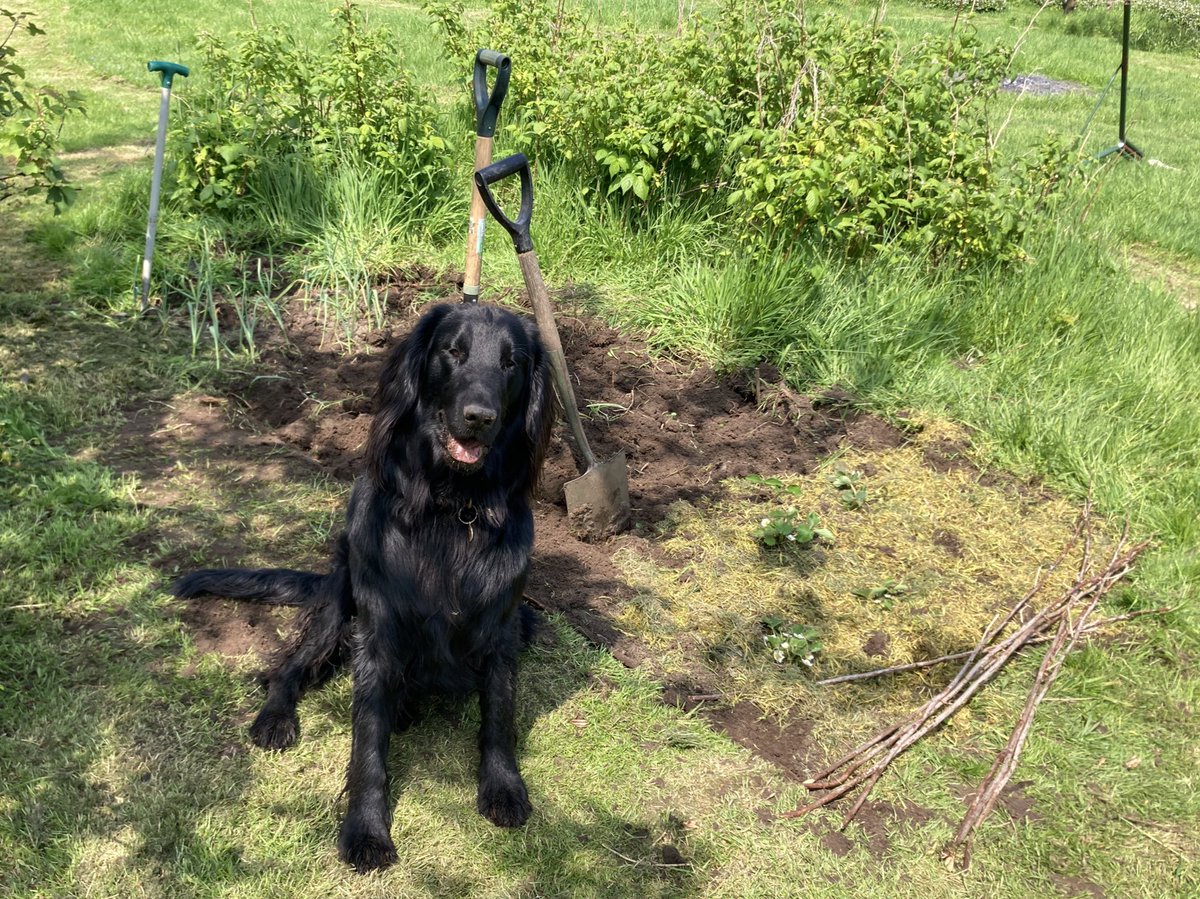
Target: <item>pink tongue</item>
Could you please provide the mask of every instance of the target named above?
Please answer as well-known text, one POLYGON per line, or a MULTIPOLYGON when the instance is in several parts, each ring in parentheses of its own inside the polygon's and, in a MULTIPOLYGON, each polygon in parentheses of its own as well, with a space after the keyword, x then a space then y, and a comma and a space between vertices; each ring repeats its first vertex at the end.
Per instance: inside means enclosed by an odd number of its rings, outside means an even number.
POLYGON ((456 440, 452 435, 448 435, 447 448, 454 459, 465 464, 473 464, 481 458, 483 450, 483 445, 473 440, 465 445, 456 440))

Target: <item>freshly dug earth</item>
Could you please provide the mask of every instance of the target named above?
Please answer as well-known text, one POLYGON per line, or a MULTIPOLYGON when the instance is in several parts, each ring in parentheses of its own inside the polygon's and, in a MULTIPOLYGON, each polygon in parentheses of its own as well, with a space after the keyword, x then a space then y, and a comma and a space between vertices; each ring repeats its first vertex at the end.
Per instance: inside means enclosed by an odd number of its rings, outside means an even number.
MULTIPOLYGON (((650 355, 641 341, 625 336, 560 297, 558 325, 593 451, 602 460, 621 450, 626 451, 634 526, 630 533, 607 543, 593 544, 577 539, 568 526, 562 485, 579 474, 564 427, 555 436, 535 501, 536 545, 527 596, 536 605, 561 613, 590 640, 613 651, 625 663, 636 666, 646 657, 643 647, 613 626, 611 617, 633 593, 611 558, 618 546, 653 554, 655 526, 676 502, 700 503, 724 493, 723 480, 764 472, 806 473, 845 443, 870 449, 899 445, 904 435, 884 421, 855 409, 852 397, 835 391, 813 398, 789 395, 774 415, 760 413, 755 394, 769 391, 779 374, 764 364, 759 370, 723 379, 710 369, 650 355)), ((429 298, 453 297, 454 281, 424 272, 394 288, 389 299, 389 324, 383 330, 363 330, 349 351, 332 337, 312 305, 293 301, 288 310, 286 335, 264 334, 261 368, 272 375, 251 377, 229 391, 258 442, 282 443, 312 458, 333 477, 350 480, 358 473, 373 411, 373 393, 388 349, 407 332, 429 298)))

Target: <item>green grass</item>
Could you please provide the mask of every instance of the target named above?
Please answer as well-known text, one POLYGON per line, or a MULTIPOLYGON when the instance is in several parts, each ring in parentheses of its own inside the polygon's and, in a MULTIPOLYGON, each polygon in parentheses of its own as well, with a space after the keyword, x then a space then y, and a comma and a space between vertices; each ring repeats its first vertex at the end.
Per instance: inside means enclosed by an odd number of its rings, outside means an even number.
MULTIPOLYGON (((249 677, 258 660, 205 655, 160 590, 162 558, 187 566, 236 539, 239 559, 317 563, 345 491, 317 477, 284 491, 246 475, 252 460, 213 460, 194 444, 146 466, 143 482, 120 477, 104 459, 130 406, 158 410, 220 387, 205 344, 194 358, 185 314, 168 323, 127 320, 145 207, 158 86, 143 67, 151 57, 188 62, 196 33, 247 28, 250 3, 76 2, 42 4, 47 36, 20 44, 32 79, 85 91, 91 112, 64 133, 88 188, 76 209, 54 221, 30 204, 7 208, 0 234, 0 500, 0 852, 0 894, 18 896, 478 895, 483 896, 1071 896, 1068 877, 1081 877, 1115 896, 1194 896, 1199 819, 1200 599, 1200 322, 1188 308, 1200 279, 1200 148, 1191 137, 1200 64, 1193 56, 1135 52, 1131 72, 1129 139, 1169 168, 1119 161, 1087 166, 1085 179, 1029 241, 1029 265, 939 277, 902 260, 847 266, 799 246, 788 259, 745 263, 700 206, 663 206, 647 226, 631 231, 617 208, 589 206, 560 172, 540 172, 533 235, 550 281, 587 286, 593 308, 648 333, 658 348, 734 366, 771 356, 798 385, 846 383, 884 413, 917 407, 971 424, 984 457, 1080 496, 1091 490, 1102 508, 1160 539, 1113 607, 1179 606, 1164 622, 1142 622, 1073 656, 1041 712, 1019 772, 1038 818, 1016 826, 1001 812, 984 826, 968 873, 947 873, 935 856, 962 810, 961 795, 984 774, 1023 698, 1035 661, 1022 660, 937 737, 921 745, 879 786, 878 799, 933 809, 934 821, 892 829, 887 855, 829 853, 805 823, 761 822, 758 812, 793 809, 803 790, 696 719, 662 706, 653 680, 584 645, 561 621, 524 662, 521 758, 538 811, 519 833, 496 832, 472 811, 475 708, 451 709, 396 742, 396 835, 403 863, 381 877, 357 878, 337 863, 333 847, 348 740, 347 680, 304 701, 301 745, 281 756, 245 750, 244 723, 258 699, 249 677), (682 868, 662 867, 668 843, 688 861, 682 868)), ((277 199, 235 226, 288 239, 316 235, 294 267, 314 284, 365 298, 369 272, 404 261, 459 267, 468 159, 461 161, 462 196, 417 223, 355 178, 314 203, 314 185, 280 171, 277 199)), ((997 96, 1002 147, 1016 151, 1052 131, 1078 134, 1120 56, 1110 37, 1072 35, 1052 8, 1026 38, 1014 69, 1077 82, 1090 90, 1053 98, 997 96)), ((417 4, 378 1, 362 5, 407 39, 405 64, 444 102, 466 74, 445 58, 417 4)), ((198 247, 229 224, 162 218, 163 272, 186 273, 198 247)), ((644 0, 596 7, 597 20, 671 30, 679 4, 644 0)), ((311 30, 326 17, 325 3, 261 0, 252 5, 258 22, 311 30)), ((947 13, 891 2, 886 20, 910 39, 947 28, 947 13)), ((506 236, 489 228, 485 289, 517 285, 520 277, 506 236)), ((1007 12, 972 20, 984 34, 1015 41, 1032 11, 1015 1, 1007 12)), ((1093 154, 1116 141, 1116 95, 1111 92, 1093 119, 1084 150, 1093 154)), ((893 687, 850 687, 839 700, 874 707, 893 687)), ((252 366, 245 353, 223 352, 223 368, 252 366)), ((236 293, 241 283, 231 270, 211 282, 236 293)), ((176 90, 194 90, 206 76, 198 70, 176 90)), ((875 4, 846 5, 866 18, 875 4)))

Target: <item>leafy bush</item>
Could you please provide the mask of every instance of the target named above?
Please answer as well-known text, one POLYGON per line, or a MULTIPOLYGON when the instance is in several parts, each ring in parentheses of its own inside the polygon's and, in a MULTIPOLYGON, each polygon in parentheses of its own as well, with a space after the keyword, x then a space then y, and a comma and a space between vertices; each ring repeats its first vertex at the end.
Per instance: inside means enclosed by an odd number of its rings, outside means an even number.
POLYGON ((425 7, 443 26, 451 52, 461 53, 476 38, 507 49, 515 60, 509 102, 517 117, 506 126, 509 137, 537 159, 570 168, 598 196, 621 195, 635 213, 647 203, 699 192, 717 195, 751 247, 773 253, 797 240, 822 239, 853 256, 896 239, 936 260, 966 263, 985 258, 1018 259, 1024 228, 1057 181, 1064 159, 1050 148, 1032 162, 1004 163, 992 148, 984 107, 1003 76, 1010 54, 1001 48, 984 48, 970 28, 903 50, 893 33, 831 14, 809 19, 801 6, 779 0, 723 0, 713 18, 692 17, 671 38, 627 28, 599 33, 577 15, 548 0, 498 0, 476 33, 463 22, 457 0, 430 0, 425 7))
POLYGON ((83 111, 82 100, 77 92, 60 92, 48 87, 34 88, 27 83, 24 69, 14 61, 16 50, 9 45, 14 34, 21 30, 30 35, 45 34, 33 21, 31 13, 0 8, 0 31, 5 32, 0 42, 0 203, 17 195, 45 192, 46 200, 59 212, 73 200, 77 189, 70 185, 57 160, 60 131, 69 114, 83 111))
POLYGON ((429 0, 423 6, 443 27, 448 51, 455 56, 471 53, 474 46, 502 46, 515 60, 506 108, 516 116, 505 129, 507 136, 537 160, 566 164, 606 194, 618 193, 644 201, 662 196, 668 184, 681 191, 712 178, 720 163, 724 134, 737 119, 728 115, 708 40, 712 36, 695 27, 669 41, 633 26, 599 33, 580 14, 548 0, 499 0, 491 5, 489 18, 474 31, 465 26, 459 0, 429 0))
POLYGON ((208 33, 199 41, 212 87, 186 101, 189 107, 176 138, 180 144, 176 196, 203 208, 228 209, 259 188, 258 176, 268 165, 299 164, 324 172, 348 157, 403 174, 413 202, 434 202, 446 179, 446 143, 436 130, 434 109, 424 101, 397 61, 402 55, 387 31, 366 29, 359 9, 348 1, 331 13, 337 31, 324 47, 307 35, 288 35, 277 29, 252 31, 235 35, 231 43, 208 33))
POLYGON ((778 76, 792 81, 763 112, 758 123, 742 130, 729 142, 732 192, 727 201, 769 247, 790 242, 814 232, 855 254, 896 241, 937 261, 964 263, 986 259, 1017 259, 1026 224, 1041 207, 1062 172, 1064 157, 1049 145, 1031 162, 1022 158, 1006 165, 996 155, 982 111, 1003 76, 1009 55, 1002 47, 984 48, 973 31, 965 28, 946 38, 930 38, 902 53, 890 35, 830 17, 810 26, 800 17, 779 17, 773 31, 778 76))

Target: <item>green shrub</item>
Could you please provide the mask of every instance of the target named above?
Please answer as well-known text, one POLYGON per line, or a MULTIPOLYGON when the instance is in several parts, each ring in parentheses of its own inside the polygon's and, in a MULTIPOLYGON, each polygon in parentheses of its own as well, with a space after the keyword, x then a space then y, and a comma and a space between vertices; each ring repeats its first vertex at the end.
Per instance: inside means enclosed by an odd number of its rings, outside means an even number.
POLYGON ((725 133, 737 123, 737 110, 727 113, 725 93, 708 44, 711 35, 694 26, 671 40, 632 26, 615 31, 596 32, 580 14, 548 0, 496 0, 486 21, 472 31, 463 23, 461 2, 437 0, 423 6, 442 25, 448 52, 463 56, 477 46, 503 47, 515 60, 506 108, 505 137, 537 160, 567 165, 604 196, 616 193, 643 201, 712 180, 719 166, 725 133))
POLYGON ((772 93, 774 104, 763 106, 758 121, 734 135, 729 145, 730 206, 769 248, 815 233, 855 254, 896 241, 938 263, 1020 258, 1024 229, 1048 197, 1064 167, 1064 156, 1053 146, 1044 147, 1037 157, 1006 162, 996 154, 982 111, 1004 75, 1009 55, 1002 47, 984 48, 972 29, 960 29, 948 37, 930 38, 901 53, 891 35, 832 17, 810 24, 798 17, 780 18, 774 22, 775 68, 782 83, 772 93))
POLYGON ((41 35, 45 32, 32 21, 31 13, 0 8, 0 80, 0 203, 18 195, 43 192, 57 213, 72 202, 77 191, 68 181, 58 162, 59 136, 64 122, 69 115, 83 110, 82 100, 77 92, 60 92, 48 87, 35 88, 27 82, 24 68, 15 62, 16 50, 9 43, 16 32, 23 31, 30 35, 41 35))
POLYGON ((496 0, 487 19, 472 33, 455 2, 436 1, 425 7, 442 25, 452 52, 462 52, 480 39, 505 48, 514 58, 506 135, 540 162, 568 167, 595 197, 621 196, 635 218, 650 203, 703 193, 714 197, 752 248, 773 253, 797 240, 824 241, 853 256, 897 240, 935 260, 964 264, 985 258, 1018 259, 1025 226, 1053 188, 1063 167, 1063 155, 1048 147, 1031 162, 1009 163, 995 155, 987 125, 986 103, 1002 79, 1010 54, 1001 47, 984 47, 970 28, 904 50, 893 33, 836 15, 806 16, 803 7, 780 0, 723 0, 712 17, 693 17, 671 37, 629 27, 601 33, 561 5, 544 0, 496 0))
POLYGON ((396 61, 403 56, 387 31, 366 29, 359 8, 348 2, 331 13, 337 30, 324 46, 309 35, 291 35, 274 28, 237 34, 230 43, 212 34, 204 35, 199 43, 211 87, 189 98, 187 114, 177 118, 183 129, 174 136, 180 146, 175 196, 201 208, 227 209, 257 190, 259 173, 270 165, 312 167, 321 174, 348 157, 402 173, 413 202, 434 202, 446 180, 446 145, 435 126, 435 113, 396 61))

